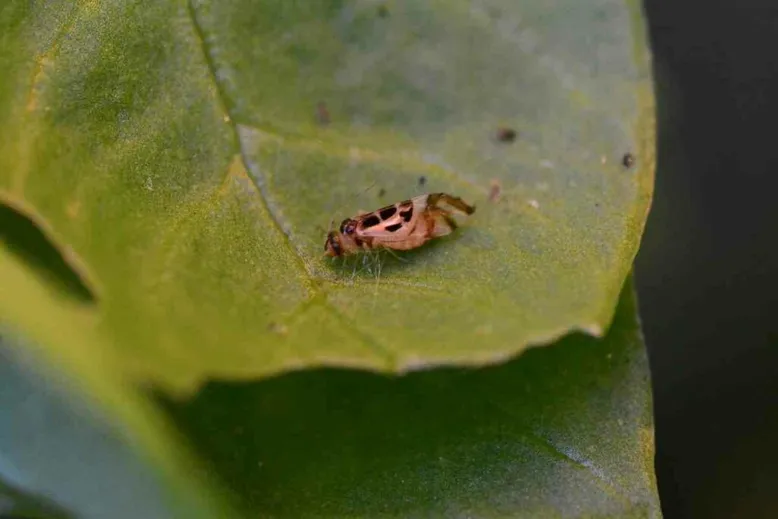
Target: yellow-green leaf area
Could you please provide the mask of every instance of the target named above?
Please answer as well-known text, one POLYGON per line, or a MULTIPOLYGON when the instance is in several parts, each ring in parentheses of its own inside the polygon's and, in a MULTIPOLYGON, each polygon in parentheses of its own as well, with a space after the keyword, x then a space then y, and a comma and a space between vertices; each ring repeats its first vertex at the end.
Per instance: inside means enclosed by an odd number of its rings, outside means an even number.
POLYGON ((478 363, 499 360, 578 328, 599 335, 609 325, 620 290, 635 253, 650 200, 654 160, 652 96, 643 23, 637 3, 613 0, 518 3, 499 0, 468 1, 192 2, 29 2, 14 0, 0 10, 0 198, 40 222, 96 296, 96 328, 131 376, 176 390, 210 377, 254 377, 319 364, 395 371, 441 363, 478 363), (429 191, 451 192, 478 207, 456 233, 409 253, 340 262, 323 258, 324 231, 331 222, 429 191), (515 130, 515 140, 496 138, 501 127, 515 130), (623 164, 627 152, 635 157, 634 165, 623 164))

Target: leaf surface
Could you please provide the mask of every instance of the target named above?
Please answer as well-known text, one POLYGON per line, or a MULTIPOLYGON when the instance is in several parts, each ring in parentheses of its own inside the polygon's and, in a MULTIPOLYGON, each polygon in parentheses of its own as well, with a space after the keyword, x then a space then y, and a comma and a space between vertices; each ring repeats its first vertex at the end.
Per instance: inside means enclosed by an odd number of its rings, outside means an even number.
POLYGON ((173 389, 189 388, 206 378, 253 378, 300 367, 328 365, 395 371, 431 365, 494 362, 577 329, 600 335, 610 322, 618 294, 635 253, 649 203, 653 170, 653 112, 643 28, 636 3, 612 0, 518 3, 505 1, 288 2, 30 2, 13 0, 0 11, 0 64, 0 199, 40 222, 96 296, 96 327, 120 356, 122 369, 136 379, 173 389), (405 254, 340 263, 322 258, 324 231, 331 222, 427 191, 444 191, 460 196, 479 207, 455 234, 405 254), (501 126, 515 130, 515 140, 495 138, 501 126), (621 158, 628 151, 637 159, 627 168, 621 158), (491 185, 499 185, 499 198, 490 197, 491 185))

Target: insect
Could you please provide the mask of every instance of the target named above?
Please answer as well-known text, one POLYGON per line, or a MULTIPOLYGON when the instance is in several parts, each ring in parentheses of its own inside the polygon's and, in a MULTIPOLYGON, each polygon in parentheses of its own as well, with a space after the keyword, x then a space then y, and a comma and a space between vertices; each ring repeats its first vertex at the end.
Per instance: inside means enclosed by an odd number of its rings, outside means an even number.
POLYGON ((338 231, 330 231, 327 235, 325 246, 325 256, 337 257, 380 248, 399 250, 407 250, 417 248, 432 239, 450 234, 458 226, 452 215, 451 209, 442 207, 442 203, 457 211, 469 215, 474 213, 475 207, 464 202, 461 198, 442 193, 429 193, 367 213, 343 220, 338 231))

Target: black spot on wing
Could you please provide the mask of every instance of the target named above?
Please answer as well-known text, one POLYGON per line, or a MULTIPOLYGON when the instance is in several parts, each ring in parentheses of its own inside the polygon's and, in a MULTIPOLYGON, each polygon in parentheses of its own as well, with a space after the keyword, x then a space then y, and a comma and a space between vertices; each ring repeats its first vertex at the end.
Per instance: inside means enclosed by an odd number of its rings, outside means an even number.
POLYGON ((381 221, 377 215, 373 214, 366 217, 361 221, 361 228, 366 229, 378 225, 381 221))
POLYGON ((404 226, 403 225, 402 223, 398 223, 390 225, 384 228, 390 232, 395 232, 404 226))
POLYGON ((411 220, 413 213, 413 208, 412 206, 407 208, 407 209, 400 212, 400 215, 405 222, 409 222, 411 220))
POLYGON ((381 219, 386 220, 391 217, 396 213, 397 209, 394 205, 393 205, 381 209, 378 211, 381 219))

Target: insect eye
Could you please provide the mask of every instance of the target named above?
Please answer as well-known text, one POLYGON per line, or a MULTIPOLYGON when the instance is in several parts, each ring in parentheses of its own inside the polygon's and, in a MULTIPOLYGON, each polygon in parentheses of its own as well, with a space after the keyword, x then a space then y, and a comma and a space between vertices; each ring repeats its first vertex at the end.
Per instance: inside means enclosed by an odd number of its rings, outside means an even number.
POLYGON ((340 233, 348 235, 353 234, 355 230, 355 221, 351 219, 345 219, 340 226, 340 233))

